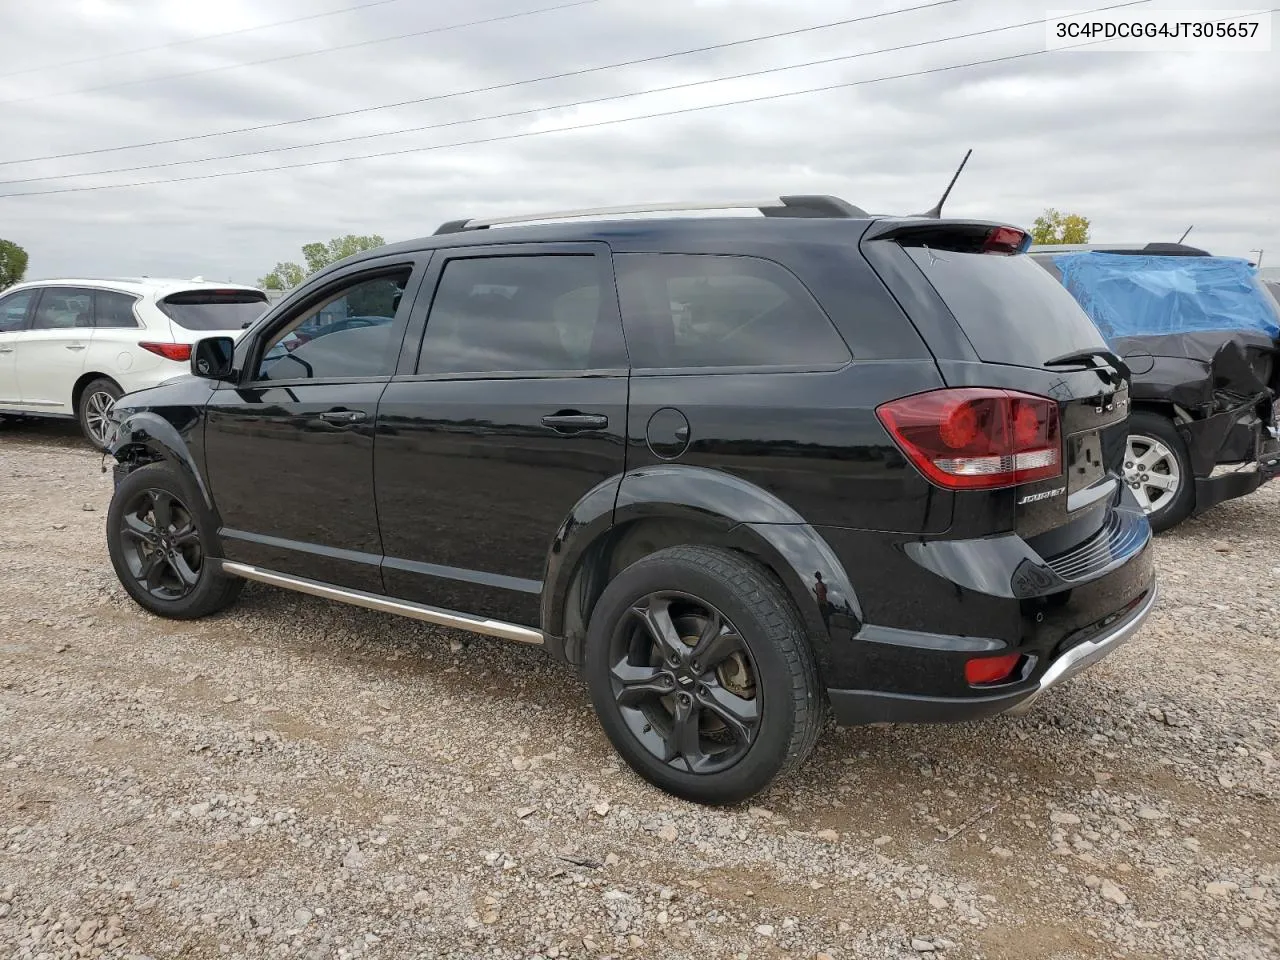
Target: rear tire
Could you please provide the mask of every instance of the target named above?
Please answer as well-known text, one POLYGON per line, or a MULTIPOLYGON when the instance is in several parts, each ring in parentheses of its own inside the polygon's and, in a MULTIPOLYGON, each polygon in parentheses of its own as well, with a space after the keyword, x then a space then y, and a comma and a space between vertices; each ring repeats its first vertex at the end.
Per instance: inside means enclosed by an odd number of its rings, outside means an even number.
POLYGON ((138 604, 156 615, 176 619, 195 619, 220 611, 235 600, 243 586, 243 580, 222 574, 217 559, 216 523, 198 495, 172 465, 161 462, 138 468, 122 479, 111 500, 107 520, 108 547, 112 564, 123 587, 138 604))
POLYGON ((607 587, 593 610, 588 629, 584 671, 594 708, 614 748, 642 778, 673 794, 698 803, 725 804, 743 801, 799 767, 812 750, 825 714, 825 700, 803 622, 785 592, 766 569, 733 551, 703 546, 679 546, 658 551, 626 568, 607 587))
POLYGON ((105 450, 110 440, 111 427, 109 415, 115 403, 123 393, 122 389, 110 379, 99 378, 92 381, 82 390, 77 406, 77 414, 82 432, 88 441, 98 450, 105 450))
POLYGON ((1128 428, 1129 434, 1124 464, 1124 478, 1143 507, 1154 532, 1163 532, 1182 522, 1191 513, 1195 503, 1195 480, 1188 451, 1173 422, 1168 418, 1149 411, 1136 411, 1130 416, 1128 428))

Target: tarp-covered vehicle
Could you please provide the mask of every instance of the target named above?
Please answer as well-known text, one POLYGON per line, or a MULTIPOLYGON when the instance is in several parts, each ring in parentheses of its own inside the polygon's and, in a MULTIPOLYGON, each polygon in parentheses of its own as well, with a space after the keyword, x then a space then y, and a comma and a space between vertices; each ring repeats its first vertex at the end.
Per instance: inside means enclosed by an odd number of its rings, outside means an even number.
POLYGON ((1182 244, 1148 244, 1145 248, 1033 247, 1030 254, 1070 291, 1132 373, 1131 412, 1125 478, 1156 530, 1164 530, 1223 501, 1248 494, 1280 472, 1280 442, 1277 438, 1277 396, 1280 392, 1280 309, 1246 260, 1216 256, 1182 244))

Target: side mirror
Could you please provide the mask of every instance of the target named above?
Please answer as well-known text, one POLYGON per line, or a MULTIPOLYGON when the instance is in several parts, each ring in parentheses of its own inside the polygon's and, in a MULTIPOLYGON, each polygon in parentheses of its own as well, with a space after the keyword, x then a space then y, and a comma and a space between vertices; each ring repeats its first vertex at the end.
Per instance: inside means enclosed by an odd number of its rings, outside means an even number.
POLYGON ((215 380, 227 380, 233 372, 234 340, 230 337, 220 336, 201 339, 194 346, 190 359, 191 371, 197 377, 215 380))

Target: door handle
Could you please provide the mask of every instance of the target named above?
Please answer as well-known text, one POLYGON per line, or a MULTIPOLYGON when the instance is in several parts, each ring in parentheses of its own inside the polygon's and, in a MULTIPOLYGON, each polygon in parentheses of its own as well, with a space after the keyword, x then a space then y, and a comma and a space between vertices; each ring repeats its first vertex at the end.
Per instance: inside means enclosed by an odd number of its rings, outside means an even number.
POLYGON ((7 354, 15 352, 13 347, 0 347, 0 354, 7 354))
POLYGON ((564 411, 556 414, 543 416, 540 421, 543 425, 564 433, 606 429, 609 423, 607 416, 599 414, 584 414, 574 411, 564 411))
POLYGON ((82 344, 67 344, 66 349, 73 351, 81 351, 87 348, 82 344))
POLYGON ((335 424, 353 424, 367 420, 367 412, 356 410, 332 410, 321 413, 318 417, 325 422, 335 424))

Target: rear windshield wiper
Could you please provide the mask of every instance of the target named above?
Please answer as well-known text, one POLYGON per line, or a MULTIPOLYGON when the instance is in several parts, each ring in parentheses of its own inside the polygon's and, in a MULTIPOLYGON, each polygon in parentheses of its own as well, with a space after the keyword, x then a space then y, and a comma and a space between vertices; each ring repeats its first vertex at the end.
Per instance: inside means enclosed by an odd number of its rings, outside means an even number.
POLYGON ((1046 361, 1042 365, 1046 367, 1071 366, 1083 366, 1096 371, 1103 380, 1117 387, 1123 380, 1132 378, 1132 372, 1123 359, 1113 352, 1105 349, 1084 349, 1064 354, 1046 361), (1110 377, 1106 373, 1106 368, 1111 368, 1115 375, 1110 377))

